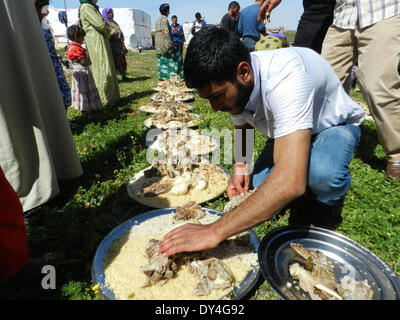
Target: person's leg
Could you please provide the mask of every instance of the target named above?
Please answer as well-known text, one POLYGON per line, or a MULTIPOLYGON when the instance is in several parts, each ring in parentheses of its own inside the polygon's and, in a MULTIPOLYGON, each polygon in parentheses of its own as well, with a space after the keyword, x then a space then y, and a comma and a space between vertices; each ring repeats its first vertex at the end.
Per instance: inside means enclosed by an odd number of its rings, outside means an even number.
POLYGON ((303 201, 299 201, 292 206, 289 223, 293 225, 313 225, 326 228, 333 229, 342 221, 341 212, 345 197, 351 183, 351 178, 349 166, 360 139, 360 128, 352 125, 342 125, 327 129, 317 135, 311 146, 307 187, 308 192, 303 197, 303 201))
POLYGON ((387 177, 392 176, 400 181, 400 78, 398 70, 400 58, 400 15, 384 20, 364 29, 355 31, 358 43, 359 57, 359 68, 357 72, 357 77, 361 91, 368 105, 377 127, 377 132, 385 152, 388 158, 387 177))
POLYGON ((124 81, 127 81, 128 77, 127 79, 127 74, 126 70, 121 70, 120 73, 122 77, 123 82, 124 81))
POLYGON ((350 81, 346 81, 350 76, 352 68, 357 60, 356 42, 353 30, 341 29, 331 25, 326 35, 323 45, 321 55, 326 59, 333 69, 347 92, 350 92, 350 81))
POLYGON ((294 42, 294 46, 305 47, 310 48, 319 53, 321 53, 322 45, 327 31, 333 20, 333 14, 336 0, 304 0, 303 5, 304 11, 299 22, 294 42))
POLYGON ((248 48, 249 52, 253 52, 255 49, 256 41, 251 38, 247 38, 247 37, 242 39, 243 44, 248 48))
POLYGON ((349 165, 352 159, 359 142, 360 136, 360 128, 352 125, 340 125, 325 130, 317 135, 312 145, 310 153, 308 180, 307 185, 315 196, 316 200, 330 206, 342 206, 351 182, 351 177, 349 169, 349 165))
POLYGON ((164 55, 158 54, 157 53, 158 63, 158 76, 159 80, 167 80, 170 78, 169 75, 169 62, 167 54, 162 54, 164 55))

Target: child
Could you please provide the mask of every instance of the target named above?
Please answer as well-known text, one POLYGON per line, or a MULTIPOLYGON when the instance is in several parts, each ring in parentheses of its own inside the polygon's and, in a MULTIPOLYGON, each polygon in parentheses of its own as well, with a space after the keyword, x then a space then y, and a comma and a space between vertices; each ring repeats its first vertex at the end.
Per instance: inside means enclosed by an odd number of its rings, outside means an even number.
POLYGON ((79 25, 72 25, 67 30, 67 36, 72 41, 67 50, 67 57, 72 63, 72 70, 73 68, 71 88, 72 86, 72 107, 83 112, 97 109, 101 107, 101 101, 93 77, 89 68, 91 63, 85 49, 81 46, 84 40, 85 32, 79 25))

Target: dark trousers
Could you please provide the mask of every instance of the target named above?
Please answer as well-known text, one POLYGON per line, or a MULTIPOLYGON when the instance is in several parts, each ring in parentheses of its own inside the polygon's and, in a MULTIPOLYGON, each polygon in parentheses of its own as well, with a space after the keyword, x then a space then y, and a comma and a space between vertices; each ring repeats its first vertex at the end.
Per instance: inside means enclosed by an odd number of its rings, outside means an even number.
POLYGON ((303 0, 304 11, 299 22, 293 46, 306 47, 310 48, 319 53, 321 53, 323 42, 328 29, 332 23, 333 19, 333 14, 336 2, 336 0, 303 0))

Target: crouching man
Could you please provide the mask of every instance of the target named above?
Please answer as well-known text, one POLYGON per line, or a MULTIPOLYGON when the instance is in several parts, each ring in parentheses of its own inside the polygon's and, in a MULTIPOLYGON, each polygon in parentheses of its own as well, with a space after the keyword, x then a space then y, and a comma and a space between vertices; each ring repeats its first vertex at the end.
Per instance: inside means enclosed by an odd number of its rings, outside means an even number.
POLYGON ((253 173, 249 174, 245 163, 234 163, 232 178, 228 186, 228 197, 239 195, 256 186, 256 191, 239 206, 210 225, 188 224, 174 230, 165 236, 158 249, 164 255, 202 250, 215 247, 226 238, 254 227, 268 219, 284 208, 291 206, 290 224, 310 224, 326 227, 334 227, 333 218, 338 217, 351 181, 349 166, 360 138, 360 125, 364 117, 364 110, 345 93, 338 78, 330 66, 320 55, 307 48, 296 47, 249 53, 238 37, 218 28, 210 27, 198 32, 189 45, 184 65, 184 75, 187 87, 196 88, 202 98, 208 99, 214 111, 229 112, 236 129, 256 128, 269 138, 264 149, 255 163, 253 173))

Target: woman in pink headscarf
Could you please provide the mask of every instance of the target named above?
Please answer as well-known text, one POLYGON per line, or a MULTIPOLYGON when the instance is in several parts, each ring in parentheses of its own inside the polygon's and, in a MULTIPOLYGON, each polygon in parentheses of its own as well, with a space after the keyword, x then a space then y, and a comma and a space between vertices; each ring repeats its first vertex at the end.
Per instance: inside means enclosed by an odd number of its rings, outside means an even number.
POLYGON ((103 8, 102 15, 105 21, 107 22, 111 29, 111 36, 109 40, 114 61, 117 72, 121 74, 123 81, 128 81, 127 74, 127 68, 126 55, 128 51, 125 46, 124 41, 124 36, 122 31, 119 25, 114 19, 114 14, 112 8, 103 8))

